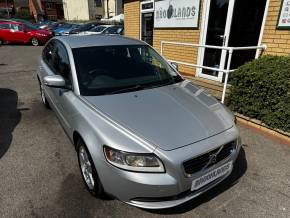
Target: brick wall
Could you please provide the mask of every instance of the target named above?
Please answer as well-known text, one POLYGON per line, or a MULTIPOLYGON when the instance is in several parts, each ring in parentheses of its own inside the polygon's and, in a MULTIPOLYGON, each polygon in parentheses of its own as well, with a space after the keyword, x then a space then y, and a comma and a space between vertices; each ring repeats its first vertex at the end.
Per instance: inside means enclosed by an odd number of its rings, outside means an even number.
POLYGON ((267 17, 263 36, 262 43, 266 43, 267 47, 265 54, 280 55, 289 55, 290 53, 290 30, 276 30, 276 27, 280 9, 281 4, 281 0, 270 0, 269 8, 267 17))
MULTIPOLYGON (((154 32, 153 42, 153 46, 160 52, 161 50, 160 45, 161 47, 161 41, 166 41, 183 42, 190 43, 199 44, 199 38, 200 32, 199 30, 179 29, 172 30, 160 29, 155 29, 154 32)), ((193 64, 196 64, 197 62, 198 49, 187 46, 179 45, 163 44, 163 54, 167 59, 185 62, 193 64)), ((182 74, 191 76, 195 74, 195 68, 184 65, 179 65, 179 70, 182 74)))
POLYGON ((124 21, 125 35, 131 37, 138 39, 139 39, 140 33, 140 1, 138 0, 124 0, 124 21))

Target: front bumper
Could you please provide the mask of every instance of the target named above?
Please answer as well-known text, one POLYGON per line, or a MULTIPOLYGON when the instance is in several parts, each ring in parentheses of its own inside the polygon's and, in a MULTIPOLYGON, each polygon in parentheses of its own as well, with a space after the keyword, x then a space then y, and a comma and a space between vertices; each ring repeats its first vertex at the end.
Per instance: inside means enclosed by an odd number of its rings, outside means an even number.
POLYGON ((174 207, 190 200, 196 197, 220 183, 231 174, 236 159, 240 149, 240 141, 237 146, 237 149, 226 158, 220 161, 208 168, 200 171, 191 175, 191 177, 186 176, 182 166, 182 162, 201 153, 212 149, 218 145, 222 145, 226 141, 228 142, 238 138, 238 130, 234 127, 220 135, 215 136, 209 139, 195 144, 171 151, 161 151, 156 148, 155 152, 162 160, 165 165, 166 171, 165 173, 139 173, 122 170, 114 167, 105 160, 99 161, 95 163, 96 167, 102 165, 102 170, 98 170, 99 176, 106 192, 124 202, 141 208, 152 209, 160 209, 174 207), (197 190, 191 192, 191 188, 193 180, 202 176, 216 168, 217 168, 231 161, 233 165, 229 172, 197 190))
MULTIPOLYGON (((232 171, 234 166, 232 166, 231 170, 226 174, 220 177, 208 184, 204 186, 197 190, 191 191, 190 188, 186 191, 185 191, 174 196, 163 197, 155 198, 136 198, 129 201, 126 201, 125 203, 138 207, 146 209, 164 209, 173 207, 184 203, 197 197, 220 183, 230 175, 232 171)), ((213 166, 206 171, 202 173, 205 174, 210 171, 230 161, 234 161, 236 159, 236 155, 233 155, 233 156, 213 166)), ((198 177, 193 177, 192 179, 199 177, 197 176, 198 177)), ((161 183, 160 186, 162 187, 161 183)))

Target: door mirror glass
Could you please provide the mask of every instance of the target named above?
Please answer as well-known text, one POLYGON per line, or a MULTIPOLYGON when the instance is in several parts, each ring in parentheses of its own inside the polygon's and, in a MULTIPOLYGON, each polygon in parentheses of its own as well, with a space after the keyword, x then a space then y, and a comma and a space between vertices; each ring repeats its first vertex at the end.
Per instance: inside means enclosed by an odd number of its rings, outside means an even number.
POLYGON ((171 66, 176 70, 178 71, 179 66, 178 63, 174 62, 171 62, 171 66))
POLYGON ((63 77, 59 75, 55 75, 51 76, 48 76, 44 77, 44 84, 49 87, 58 88, 66 88, 66 83, 63 77))

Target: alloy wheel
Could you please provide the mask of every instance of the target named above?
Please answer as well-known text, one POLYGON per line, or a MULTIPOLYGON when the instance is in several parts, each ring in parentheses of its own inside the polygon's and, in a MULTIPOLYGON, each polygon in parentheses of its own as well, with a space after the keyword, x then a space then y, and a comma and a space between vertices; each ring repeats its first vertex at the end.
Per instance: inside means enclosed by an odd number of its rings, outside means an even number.
POLYGON ((33 37, 31 41, 32 45, 34 46, 38 46, 39 44, 38 40, 36 39, 38 38, 33 37))
POLYGON ((43 86, 41 83, 40 86, 41 99, 44 104, 46 104, 46 98, 44 93, 43 86))
POLYGON ((87 152, 84 146, 81 146, 79 149, 79 159, 81 171, 83 177, 89 189, 92 190, 94 189, 95 183, 93 176, 93 171, 92 164, 89 159, 87 152))

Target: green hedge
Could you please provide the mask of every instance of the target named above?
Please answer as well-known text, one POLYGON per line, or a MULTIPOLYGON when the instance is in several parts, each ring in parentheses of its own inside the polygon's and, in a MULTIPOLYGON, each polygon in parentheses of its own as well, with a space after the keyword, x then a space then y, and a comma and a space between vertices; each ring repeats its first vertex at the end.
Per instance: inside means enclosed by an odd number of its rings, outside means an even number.
POLYGON ((267 55, 255 60, 251 61, 240 67, 230 75, 230 82, 232 85, 229 96, 227 100, 227 105, 234 111, 249 117, 257 119, 271 127, 280 129, 287 132, 290 132, 290 57, 282 56, 273 56, 267 55))

